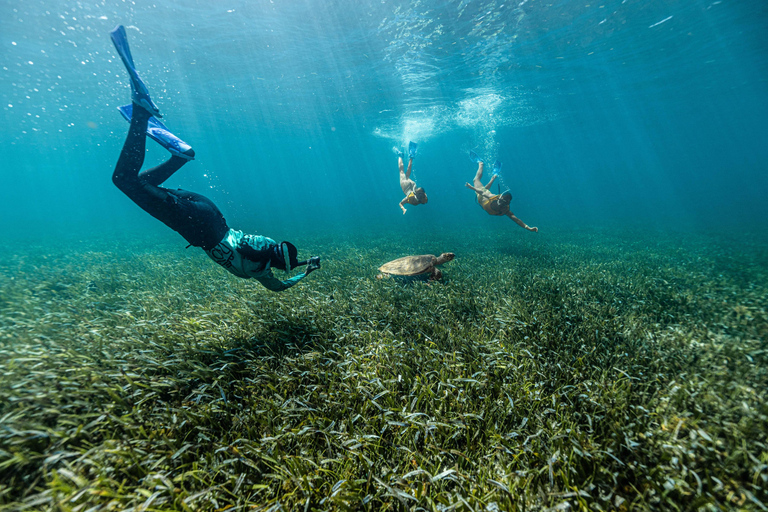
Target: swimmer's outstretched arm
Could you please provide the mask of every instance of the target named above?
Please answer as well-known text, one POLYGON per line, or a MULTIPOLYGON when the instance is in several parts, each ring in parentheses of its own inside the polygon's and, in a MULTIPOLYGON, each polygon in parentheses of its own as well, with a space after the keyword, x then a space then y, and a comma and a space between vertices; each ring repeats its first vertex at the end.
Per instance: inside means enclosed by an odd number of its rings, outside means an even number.
POLYGON ((538 228, 536 227, 531 227, 526 224, 521 220, 514 215, 514 214, 510 212, 506 214, 510 219, 521 227, 527 230, 534 232, 538 232, 538 228))
POLYGON ((400 207, 404 215, 407 211, 405 207, 404 206, 408 198, 409 197, 407 195, 399 204, 400 207))

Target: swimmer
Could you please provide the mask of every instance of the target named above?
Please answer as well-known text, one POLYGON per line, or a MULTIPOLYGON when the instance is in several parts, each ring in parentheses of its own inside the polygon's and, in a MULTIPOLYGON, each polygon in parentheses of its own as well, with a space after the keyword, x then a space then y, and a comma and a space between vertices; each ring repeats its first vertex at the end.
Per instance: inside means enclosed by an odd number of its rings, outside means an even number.
POLYGON ((400 174, 400 185, 402 190, 405 195, 404 199, 400 201, 399 205, 404 215, 407 211, 404 204, 416 205, 425 204, 429 201, 423 187, 417 187, 415 181, 410 178, 412 170, 412 163, 416 153, 417 147, 417 143, 413 142, 409 142, 409 158, 407 170, 404 167, 403 152, 397 148, 393 148, 394 152, 398 155, 398 162, 400 174))
POLYGON ((487 184, 483 186, 481 181, 483 176, 484 163, 474 151, 470 151, 470 158, 478 164, 478 169, 474 178, 474 186, 466 183, 466 187, 475 191, 477 201, 481 206, 489 215, 498 216, 506 216, 520 226, 527 230, 534 232, 538 232, 538 228, 529 226, 519 219, 511 212, 509 207, 512 197, 510 191, 508 190, 500 194, 494 194, 489 190, 492 185, 499 175, 501 170, 501 162, 497 161, 494 165, 493 175, 487 184))

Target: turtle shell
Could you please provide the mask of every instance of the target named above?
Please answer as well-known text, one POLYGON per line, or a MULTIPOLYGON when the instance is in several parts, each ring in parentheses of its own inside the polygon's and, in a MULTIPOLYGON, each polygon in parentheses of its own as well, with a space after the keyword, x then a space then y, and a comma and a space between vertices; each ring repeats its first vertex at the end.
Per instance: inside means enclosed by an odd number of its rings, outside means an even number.
POLYGON ((406 256, 389 262, 379 267, 379 271, 389 274, 407 276, 412 276, 421 274, 431 272, 437 259, 434 255, 419 255, 415 256, 406 256))

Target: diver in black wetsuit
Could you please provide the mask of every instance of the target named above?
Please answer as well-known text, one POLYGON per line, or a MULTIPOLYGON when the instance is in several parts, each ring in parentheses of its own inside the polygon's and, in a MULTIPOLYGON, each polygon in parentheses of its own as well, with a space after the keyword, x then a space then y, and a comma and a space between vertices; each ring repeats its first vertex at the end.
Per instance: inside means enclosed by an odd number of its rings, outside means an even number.
POLYGON ((200 194, 180 189, 172 190, 159 186, 196 155, 191 147, 170 132, 156 117, 160 117, 159 111, 149 95, 147 88, 136 72, 123 26, 118 26, 111 33, 111 38, 129 74, 132 93, 132 104, 118 109, 130 123, 130 128, 112 177, 113 183, 142 209, 180 234, 192 245, 203 249, 213 260, 238 277, 256 279, 267 288, 274 291, 282 291, 294 285, 311 272, 320 267, 320 257, 314 257, 302 262, 297 261, 297 248, 288 242, 277 243, 269 238, 256 235, 246 235, 229 227, 220 211, 212 201, 200 194), (147 134, 173 154, 168 161, 154 168, 140 172, 144 159, 147 134), (271 268, 289 270, 306 264, 306 271, 282 282, 273 276, 271 268))

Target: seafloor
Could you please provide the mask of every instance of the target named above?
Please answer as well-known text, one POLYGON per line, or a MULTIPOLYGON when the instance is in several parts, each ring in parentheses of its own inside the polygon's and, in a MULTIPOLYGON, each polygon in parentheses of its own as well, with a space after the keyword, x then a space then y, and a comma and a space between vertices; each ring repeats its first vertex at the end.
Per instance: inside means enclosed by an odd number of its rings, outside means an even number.
POLYGON ((229 275, 170 231, 163 238, 55 241, 0 245, 0 509, 5 510, 482 510, 765 510, 768 505, 768 345, 768 240, 739 233, 695 234, 625 230, 548 231, 534 236, 511 225, 508 237, 495 232, 433 233, 408 241, 397 233, 320 234, 295 240, 303 252, 323 255, 323 268, 288 292, 277 294, 229 275), (406 285, 374 278, 378 265, 407 253, 454 251, 458 258, 443 267, 443 283, 406 285))

